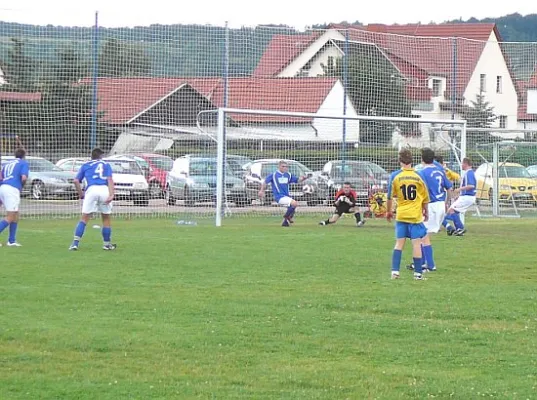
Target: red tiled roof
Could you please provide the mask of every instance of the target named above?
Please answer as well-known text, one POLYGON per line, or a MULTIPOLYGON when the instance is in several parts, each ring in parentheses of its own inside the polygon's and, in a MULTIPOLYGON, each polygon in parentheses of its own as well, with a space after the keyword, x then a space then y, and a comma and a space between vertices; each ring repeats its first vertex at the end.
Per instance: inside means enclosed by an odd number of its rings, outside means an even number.
POLYGON ((274 77, 280 72, 292 61, 311 45, 320 35, 320 33, 314 33, 305 35, 274 35, 269 45, 263 54, 254 71, 252 76, 265 77, 274 77))
MULTIPOLYGON (((104 113, 103 121, 112 124, 126 124, 141 113, 147 110, 183 85, 188 85, 207 98, 217 107, 223 106, 224 100, 224 81, 219 78, 98 78, 98 89, 99 111, 104 113)), ((313 113, 317 112, 330 91, 335 85, 337 78, 259 78, 250 77, 246 78, 230 78, 228 88, 228 108, 241 108, 313 113)), ((240 114, 231 117, 237 122, 291 122, 300 120, 283 116, 269 116, 240 114)), ((91 79, 84 79, 81 84, 91 84, 91 79)))
POLYGON ((0 91, 0 101, 17 102, 40 102, 42 97, 40 92, 34 92, 30 93, 28 92, 12 92, 0 91))

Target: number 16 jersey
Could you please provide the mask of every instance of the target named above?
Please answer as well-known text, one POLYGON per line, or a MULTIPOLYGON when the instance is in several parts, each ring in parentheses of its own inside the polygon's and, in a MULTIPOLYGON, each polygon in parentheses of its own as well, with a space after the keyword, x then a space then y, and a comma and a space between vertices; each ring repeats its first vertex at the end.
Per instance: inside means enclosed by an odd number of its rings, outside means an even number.
POLYGON ((405 168, 391 173, 388 189, 388 199, 396 198, 397 202, 396 221, 411 223, 419 223, 423 222, 423 215, 422 211, 423 205, 429 203, 429 196, 426 184, 416 171, 412 168, 405 168))
POLYGON ((99 186, 108 185, 108 178, 112 176, 112 169, 110 165, 106 162, 102 160, 92 160, 83 164, 77 174, 76 179, 81 182, 85 179, 86 181, 86 191, 92 186, 99 186))

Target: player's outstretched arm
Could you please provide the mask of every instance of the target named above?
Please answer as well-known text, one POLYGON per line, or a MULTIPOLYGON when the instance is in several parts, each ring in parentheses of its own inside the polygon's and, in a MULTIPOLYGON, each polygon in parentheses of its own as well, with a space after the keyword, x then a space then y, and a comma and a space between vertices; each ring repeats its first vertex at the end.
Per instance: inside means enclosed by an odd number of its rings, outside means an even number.
POLYGON ((266 188, 267 184, 264 182, 262 182, 260 189, 258 193, 259 198, 264 198, 266 188))

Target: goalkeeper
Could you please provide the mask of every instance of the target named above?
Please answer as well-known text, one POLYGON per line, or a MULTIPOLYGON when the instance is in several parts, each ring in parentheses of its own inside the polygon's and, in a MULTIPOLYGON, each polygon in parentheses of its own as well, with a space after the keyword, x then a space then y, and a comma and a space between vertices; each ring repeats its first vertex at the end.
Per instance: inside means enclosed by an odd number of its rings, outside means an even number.
POLYGON ((336 193, 334 202, 335 210, 334 214, 328 219, 319 223, 319 225, 327 225, 336 223, 343 214, 348 214, 353 213, 355 217, 357 226, 360 227, 364 225, 365 221, 361 219, 360 212, 356 208, 357 196, 356 192, 352 188, 350 182, 345 182, 340 190, 336 193))

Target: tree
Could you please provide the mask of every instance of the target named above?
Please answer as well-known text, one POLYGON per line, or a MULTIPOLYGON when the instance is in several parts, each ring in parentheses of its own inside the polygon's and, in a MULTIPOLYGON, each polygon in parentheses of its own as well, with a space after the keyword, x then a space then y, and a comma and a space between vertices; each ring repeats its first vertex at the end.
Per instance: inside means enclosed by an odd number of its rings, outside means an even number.
POLYGON ((485 95, 481 92, 476 95, 476 100, 470 101, 471 105, 468 107, 466 107, 462 113, 462 118, 466 120, 468 127, 481 128, 490 128, 492 124, 497 118, 494 112, 494 108, 489 102, 485 100, 485 95))
POLYGON ((8 90, 20 92, 29 92, 35 90, 35 83, 36 61, 27 55, 25 50, 26 44, 22 39, 12 37, 10 40, 10 47, 7 53, 7 58, 5 61, 5 67, 6 81, 10 84, 6 86, 8 90))
MULTIPOLYGON (((372 50, 371 46, 364 46, 350 54, 347 61, 347 92, 357 113, 361 115, 400 117, 411 117, 411 105, 407 99, 404 79, 380 51, 372 50)), ((394 130, 399 129, 402 134, 410 134, 416 129, 410 124, 398 124, 382 122, 362 121, 360 125, 360 136, 362 141, 383 144, 390 143, 394 130)), ((325 75, 338 77, 344 82, 344 58, 337 58, 333 64, 323 66, 325 75)))
POLYGON ((152 67, 150 59, 145 52, 139 45, 121 41, 114 39, 108 39, 104 44, 98 58, 99 64, 99 76, 108 77, 127 77, 148 75, 151 71, 152 67))

